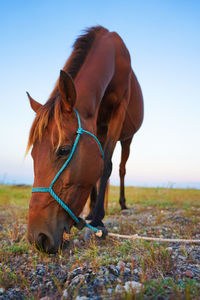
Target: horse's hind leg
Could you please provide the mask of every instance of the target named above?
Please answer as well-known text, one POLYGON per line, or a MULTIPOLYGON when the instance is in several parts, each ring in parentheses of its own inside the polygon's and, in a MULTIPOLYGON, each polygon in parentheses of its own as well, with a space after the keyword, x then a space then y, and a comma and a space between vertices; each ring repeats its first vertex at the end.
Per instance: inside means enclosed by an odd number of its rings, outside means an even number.
POLYGON ((125 196, 124 185, 124 179, 126 172, 126 163, 128 159, 130 151, 130 145, 133 137, 130 138, 130 139, 123 141, 121 141, 122 152, 121 153, 121 161, 119 170, 120 180, 120 197, 119 202, 122 210, 123 209, 127 209, 125 196))

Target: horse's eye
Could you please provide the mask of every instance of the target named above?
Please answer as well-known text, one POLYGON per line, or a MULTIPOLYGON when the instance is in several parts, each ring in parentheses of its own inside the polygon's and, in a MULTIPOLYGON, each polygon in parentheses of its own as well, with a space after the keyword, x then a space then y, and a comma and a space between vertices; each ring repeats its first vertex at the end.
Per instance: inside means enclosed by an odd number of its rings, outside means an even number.
POLYGON ((57 151, 57 156, 60 157, 66 156, 70 154, 71 150, 71 147, 67 145, 63 145, 62 147, 61 145, 57 151))

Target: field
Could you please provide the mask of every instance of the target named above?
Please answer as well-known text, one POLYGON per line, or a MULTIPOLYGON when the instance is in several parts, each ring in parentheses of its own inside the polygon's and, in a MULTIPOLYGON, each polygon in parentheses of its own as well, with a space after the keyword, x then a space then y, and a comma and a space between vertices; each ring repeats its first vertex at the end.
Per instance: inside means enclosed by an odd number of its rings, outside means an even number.
MULTIPOLYGON (((0 299, 75 299, 79 300, 98 299, 200 299, 200 244, 190 244, 137 241, 118 239, 109 237, 102 241, 92 238, 89 242, 84 239, 85 229, 80 232, 73 228, 71 239, 66 248, 55 255, 40 253, 28 243, 26 237, 28 203, 31 193, 31 187, 0 185, 0 299)), ((124 234, 137 234, 145 236, 172 238, 200 239, 200 190, 190 189, 186 190, 165 188, 142 188, 126 187, 126 193, 129 210, 121 212, 118 203, 119 188, 111 186, 109 193, 109 200, 107 216, 105 218, 105 224, 109 231, 124 234)))

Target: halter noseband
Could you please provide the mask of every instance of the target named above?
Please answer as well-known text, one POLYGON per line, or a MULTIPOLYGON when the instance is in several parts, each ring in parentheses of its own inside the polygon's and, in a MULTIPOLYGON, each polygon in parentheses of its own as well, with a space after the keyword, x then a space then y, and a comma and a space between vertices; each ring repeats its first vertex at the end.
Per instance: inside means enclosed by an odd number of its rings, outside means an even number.
POLYGON ((70 209, 58 196, 53 190, 53 186, 56 181, 67 166, 72 158, 75 151, 77 147, 80 137, 80 135, 84 133, 89 135, 94 138, 98 145, 100 149, 102 157, 104 158, 104 153, 101 145, 99 141, 96 136, 92 134, 92 133, 85 130, 81 127, 81 123, 79 115, 77 110, 75 110, 76 115, 78 120, 78 125, 77 136, 73 145, 71 152, 69 156, 65 162, 52 181, 49 187, 33 187, 32 189, 32 193, 39 192, 49 192, 52 197, 56 200, 71 217, 76 223, 76 226, 80 229, 81 229, 85 226, 91 229, 95 232, 96 232, 97 236, 101 236, 102 234, 99 229, 88 224, 83 220, 80 218, 75 216, 75 215, 70 209))

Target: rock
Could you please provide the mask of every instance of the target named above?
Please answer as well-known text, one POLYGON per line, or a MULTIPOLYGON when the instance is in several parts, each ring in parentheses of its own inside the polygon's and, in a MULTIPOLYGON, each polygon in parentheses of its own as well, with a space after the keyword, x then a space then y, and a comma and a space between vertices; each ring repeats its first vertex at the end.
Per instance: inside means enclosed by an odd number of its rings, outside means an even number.
POLYGON ((125 268, 125 263, 123 261, 119 261, 117 265, 117 266, 120 270, 120 271, 125 268))
POLYGON ((121 293, 122 291, 122 286, 119 284, 118 283, 115 289, 116 294, 117 293, 121 293))
POLYGON ((107 291, 107 292, 110 296, 113 292, 113 289, 112 288, 108 288, 107 291))
POLYGON ((105 285, 108 284, 112 283, 113 284, 114 282, 115 284, 118 278, 118 276, 116 276, 111 273, 109 273, 109 275, 104 277, 105 283, 105 285))
POLYGON ((133 290, 136 290, 136 292, 140 290, 142 288, 142 284, 138 282, 134 281, 127 281, 124 286, 124 290, 125 288, 126 292, 129 292, 133 290))
POLYGON ((69 295, 67 290, 66 288, 63 292, 63 299, 68 299, 69 297, 69 295))
POLYGON ((98 288, 98 290, 103 288, 105 283, 104 284, 104 279, 102 278, 98 278, 94 280, 93 285, 94 288, 98 288))
POLYGON ((110 265, 108 268, 110 272, 111 273, 116 276, 119 276, 120 272, 119 273, 119 268, 115 267, 114 265, 110 265))
POLYGON ((123 276, 127 276, 126 277, 130 276, 131 272, 131 270, 129 268, 125 267, 123 271, 123 276))
POLYGON ((193 278, 194 277, 194 273, 190 270, 186 270, 185 272, 185 276, 191 278, 193 278))
POLYGON ((40 298, 40 300, 52 300, 52 298, 47 296, 40 298))
POLYGON ((107 268, 103 266, 101 266, 99 272, 97 273, 101 276, 107 274, 109 274, 108 268, 107 268))
POLYGON ((121 214, 124 215, 131 215, 136 212, 134 211, 137 209, 133 208, 131 209, 125 209, 121 210, 121 214))
POLYGON ((167 247, 165 250, 169 252, 172 252, 173 250, 173 248, 171 247, 167 247))
POLYGON ((76 276, 83 273, 84 269, 81 267, 79 267, 75 269, 69 274, 69 276, 68 280, 70 280, 74 278, 76 276))
POLYGON ((89 298, 85 296, 78 296, 74 299, 77 300, 89 300, 89 298))
POLYGON ((26 269, 26 267, 23 263, 20 267, 21 271, 22 270, 26 269))
POLYGON ((5 291, 5 289, 1 288, 0 289, 0 295, 2 295, 5 291))
POLYGON ((181 255, 179 255, 178 258, 185 261, 186 259, 187 258, 181 255))
POLYGON ((76 238, 73 242, 75 247, 80 247, 80 241, 77 239, 76 238))
POLYGON ((68 289, 74 288, 74 287, 78 288, 77 287, 80 283, 81 282, 85 282, 86 284, 85 277, 85 276, 81 274, 78 275, 72 279, 71 283, 69 284, 68 289))
POLYGON ((44 276, 45 274, 46 273, 44 268, 40 268, 37 270, 37 274, 41 276, 44 276))
POLYGON ((46 287, 49 289, 53 287, 53 283, 50 281, 49 280, 46 284, 46 287))

